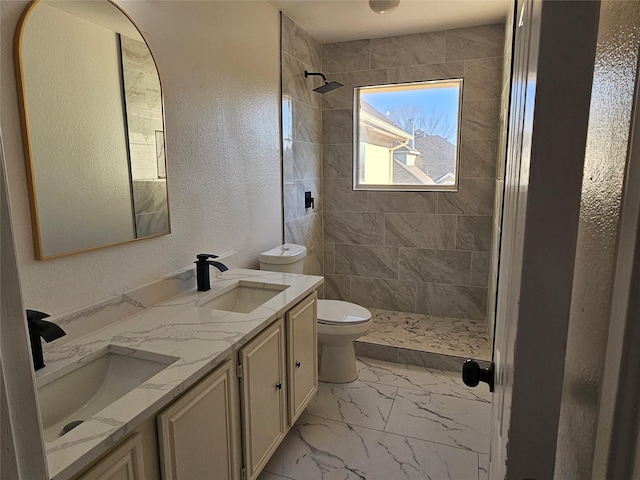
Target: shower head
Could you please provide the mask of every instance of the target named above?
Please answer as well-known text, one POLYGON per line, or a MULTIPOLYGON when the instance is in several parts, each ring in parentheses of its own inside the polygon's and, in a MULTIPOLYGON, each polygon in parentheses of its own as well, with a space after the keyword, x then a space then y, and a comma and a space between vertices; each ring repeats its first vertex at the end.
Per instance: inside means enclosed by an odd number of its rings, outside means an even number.
POLYGON ((310 76, 319 76, 323 78, 324 84, 312 90, 318 93, 323 94, 327 93, 344 85, 336 81, 328 82, 324 74, 318 73, 309 72, 305 70, 305 78, 308 78, 310 76))

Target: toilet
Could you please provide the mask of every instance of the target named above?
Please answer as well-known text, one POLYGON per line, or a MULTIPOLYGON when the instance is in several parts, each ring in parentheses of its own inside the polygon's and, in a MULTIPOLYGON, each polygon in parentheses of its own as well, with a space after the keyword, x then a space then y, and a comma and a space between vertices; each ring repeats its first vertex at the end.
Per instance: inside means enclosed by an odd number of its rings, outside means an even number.
POLYGON ((351 382, 357 379, 358 375, 354 345, 354 341, 369 331, 372 323, 371 314, 366 308, 349 302, 334 300, 318 300, 318 339, 320 356, 319 375, 319 381, 334 383, 344 383, 351 382))
MULTIPOLYGON (((371 313, 363 307, 349 302, 334 300, 318 300, 318 317, 317 321, 320 358, 319 371, 319 380, 323 382, 338 383, 347 383, 356 380, 358 376, 354 345, 354 340, 368 332, 372 324, 371 313)), ((263 270, 291 273, 303 273, 304 258, 308 255, 306 247, 294 244, 285 243, 259 255, 260 267, 263 270)))

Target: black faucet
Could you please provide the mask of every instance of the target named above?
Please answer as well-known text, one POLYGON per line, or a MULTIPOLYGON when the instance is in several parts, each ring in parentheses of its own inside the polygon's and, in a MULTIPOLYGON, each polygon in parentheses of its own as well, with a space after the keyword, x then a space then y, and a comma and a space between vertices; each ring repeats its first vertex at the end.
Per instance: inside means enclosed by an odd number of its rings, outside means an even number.
POLYGON ((197 254, 196 268, 197 272, 197 291, 206 291, 210 290, 210 282, 209 267, 210 265, 216 267, 221 272, 227 271, 229 269, 224 264, 209 259, 218 257, 217 255, 209 254, 197 254))
POLYGON ((26 310, 29 335, 30 339, 32 358, 35 371, 45 366, 43 356, 41 337, 48 343, 67 334, 63 329, 54 323, 43 320, 50 316, 42 312, 31 310, 26 310))

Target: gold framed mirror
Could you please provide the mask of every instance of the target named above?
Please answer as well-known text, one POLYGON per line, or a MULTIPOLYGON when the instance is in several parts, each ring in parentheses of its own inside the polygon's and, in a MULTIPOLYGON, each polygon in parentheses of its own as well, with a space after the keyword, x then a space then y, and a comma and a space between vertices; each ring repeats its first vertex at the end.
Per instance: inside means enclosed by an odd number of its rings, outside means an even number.
POLYGON ((35 255, 36 259, 46 259, 168 234, 170 226, 162 89, 156 62, 141 32, 124 11, 110 0, 36 0, 26 10, 16 35, 15 52, 35 255))

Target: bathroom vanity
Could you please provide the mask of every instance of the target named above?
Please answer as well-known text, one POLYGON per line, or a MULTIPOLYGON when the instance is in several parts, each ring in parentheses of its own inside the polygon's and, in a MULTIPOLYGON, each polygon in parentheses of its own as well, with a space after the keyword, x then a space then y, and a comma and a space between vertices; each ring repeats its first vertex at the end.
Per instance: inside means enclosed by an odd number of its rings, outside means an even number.
MULTIPOLYGON (((59 418, 55 427, 43 426, 50 479, 172 479, 195 478, 220 479, 255 479, 317 390, 317 309, 316 290, 322 283, 322 277, 252 270, 234 269, 212 281, 211 290, 205 293, 192 290, 154 305, 104 328, 45 352, 47 367, 39 371, 37 381, 40 391, 47 386, 72 382, 64 389, 73 391, 74 375, 105 357, 112 357, 103 389, 120 383, 108 376, 125 370, 126 384, 141 371, 149 371, 139 384, 96 412, 86 414, 83 423, 60 436, 59 418), (146 363, 161 364, 149 370, 146 363)), ((82 396, 82 382, 78 381, 76 394, 82 396)))

